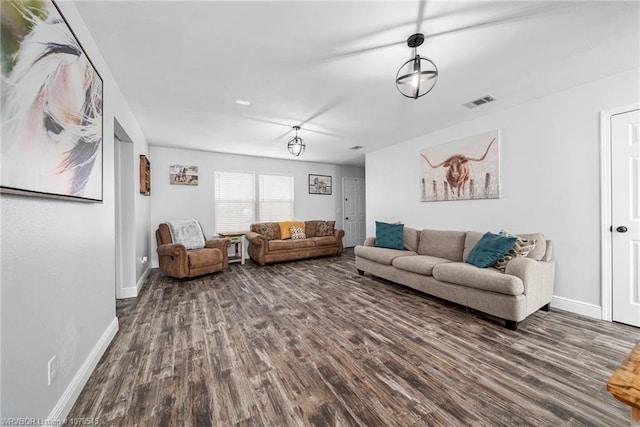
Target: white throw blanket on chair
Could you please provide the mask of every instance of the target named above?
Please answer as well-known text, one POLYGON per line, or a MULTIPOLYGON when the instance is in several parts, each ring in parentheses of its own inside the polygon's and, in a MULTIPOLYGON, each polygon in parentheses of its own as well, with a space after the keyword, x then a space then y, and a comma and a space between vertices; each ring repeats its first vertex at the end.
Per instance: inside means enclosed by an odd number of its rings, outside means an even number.
POLYGON ((166 221, 169 228, 173 243, 180 243, 184 245, 186 249, 199 249, 205 247, 205 240, 203 231, 198 221, 194 218, 186 220, 180 220, 166 221))

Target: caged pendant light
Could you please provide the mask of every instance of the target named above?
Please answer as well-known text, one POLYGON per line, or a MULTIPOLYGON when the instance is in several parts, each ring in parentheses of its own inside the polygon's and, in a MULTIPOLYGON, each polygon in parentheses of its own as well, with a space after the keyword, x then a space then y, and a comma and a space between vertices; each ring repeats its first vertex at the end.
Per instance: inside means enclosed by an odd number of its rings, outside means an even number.
POLYGON ((296 133, 294 137, 289 140, 287 147, 289 152, 294 156, 298 157, 304 153, 306 146, 302 138, 297 135, 297 131, 300 130, 300 126, 292 126, 296 133))
POLYGON ((403 64, 398 71, 396 78, 396 85, 399 91, 403 96, 416 99, 430 92, 436 84, 438 76, 438 70, 435 64, 428 58, 421 57, 417 53, 417 47, 421 45, 424 41, 424 34, 417 33, 410 36, 407 40, 407 45, 414 50, 414 57, 403 64))

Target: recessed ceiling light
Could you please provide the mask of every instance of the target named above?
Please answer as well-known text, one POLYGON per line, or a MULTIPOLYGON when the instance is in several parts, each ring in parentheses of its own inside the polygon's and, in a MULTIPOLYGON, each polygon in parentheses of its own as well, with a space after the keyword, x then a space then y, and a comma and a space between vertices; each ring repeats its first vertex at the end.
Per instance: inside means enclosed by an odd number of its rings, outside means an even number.
POLYGON ((236 104, 244 106, 249 106, 251 105, 251 101, 239 99, 235 101, 236 104))

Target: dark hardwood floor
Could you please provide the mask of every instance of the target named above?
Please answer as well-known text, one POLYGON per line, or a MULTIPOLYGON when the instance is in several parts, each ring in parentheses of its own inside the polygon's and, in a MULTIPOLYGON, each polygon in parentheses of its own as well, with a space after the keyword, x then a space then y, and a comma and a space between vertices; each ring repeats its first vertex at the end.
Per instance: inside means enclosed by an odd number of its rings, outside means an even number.
POLYGON ((289 426, 629 426, 629 409, 606 392, 606 381, 640 337, 640 329, 597 320, 554 309, 549 312, 538 312, 520 324, 518 331, 506 330, 501 322, 387 282, 357 275, 351 250, 341 256, 278 264, 260 268, 249 261, 245 266, 234 264, 226 271, 192 280, 173 280, 153 269, 138 298, 117 302, 120 329, 68 416, 97 418, 100 425, 133 426, 250 426, 254 425, 289 426))

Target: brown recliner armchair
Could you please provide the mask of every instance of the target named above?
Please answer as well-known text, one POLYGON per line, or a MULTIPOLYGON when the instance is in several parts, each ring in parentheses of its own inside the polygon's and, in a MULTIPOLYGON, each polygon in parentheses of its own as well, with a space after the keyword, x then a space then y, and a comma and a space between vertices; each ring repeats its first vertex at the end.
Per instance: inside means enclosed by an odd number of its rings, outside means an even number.
POLYGON ((223 270, 228 267, 228 249, 231 243, 229 239, 222 239, 208 240, 203 236, 205 239, 205 247, 200 249, 187 249, 182 243, 173 243, 171 232, 167 223, 161 223, 156 231, 157 251, 159 258, 159 265, 160 271, 169 276, 177 278, 190 278, 223 270))

